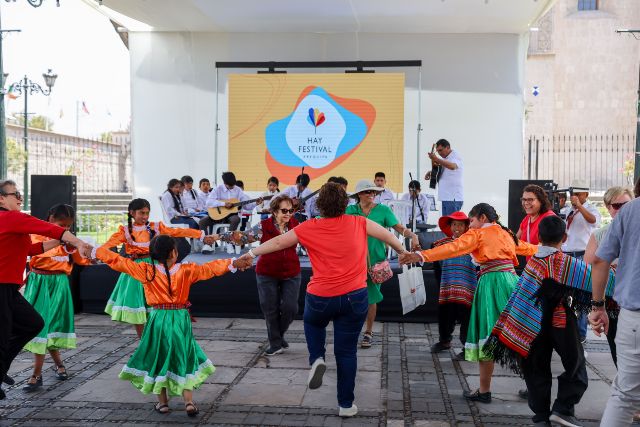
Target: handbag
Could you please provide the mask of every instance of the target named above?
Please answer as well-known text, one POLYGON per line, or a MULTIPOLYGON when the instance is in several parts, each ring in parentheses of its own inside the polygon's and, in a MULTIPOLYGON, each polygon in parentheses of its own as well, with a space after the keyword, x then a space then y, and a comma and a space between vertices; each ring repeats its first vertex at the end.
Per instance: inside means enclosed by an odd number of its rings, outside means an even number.
POLYGON ((405 264, 403 267, 403 272, 398 275, 400 294, 403 311, 403 315, 426 303, 426 293, 422 269, 420 266, 413 266, 409 269, 405 264))
POLYGON ((368 274, 372 282, 376 284, 381 284, 393 277, 393 272, 387 259, 384 260, 373 265, 368 268, 368 274))

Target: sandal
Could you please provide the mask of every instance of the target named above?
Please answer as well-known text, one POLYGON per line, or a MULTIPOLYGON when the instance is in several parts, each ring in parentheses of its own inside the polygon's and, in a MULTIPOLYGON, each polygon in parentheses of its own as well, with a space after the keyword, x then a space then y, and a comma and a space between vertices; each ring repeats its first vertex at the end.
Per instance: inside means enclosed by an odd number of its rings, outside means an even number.
POLYGON ((68 375, 66 371, 66 367, 63 365, 55 365, 51 367, 53 368, 52 369, 55 373, 57 379, 63 381, 68 379, 68 375), (65 370, 62 372, 60 372, 60 368, 61 369, 65 370))
POLYGON ((199 412, 199 410, 196 405, 192 402, 187 402, 189 403, 185 403, 185 407, 187 415, 190 417, 195 417, 199 412), (190 406, 193 409, 189 409, 190 406))
POLYGON ((159 413, 165 415, 170 413, 171 411, 170 407, 166 403, 164 404, 159 402, 154 405, 154 410, 159 413))
POLYGON ((362 342, 361 340, 360 347, 363 348, 370 348, 372 344, 373 334, 372 332, 365 332, 363 335, 362 342))
POLYGON ((37 390, 43 386, 42 376, 41 375, 36 377, 32 375, 30 379, 23 388, 24 391, 28 393, 33 392, 37 390), (34 383, 30 381, 35 380, 34 383))

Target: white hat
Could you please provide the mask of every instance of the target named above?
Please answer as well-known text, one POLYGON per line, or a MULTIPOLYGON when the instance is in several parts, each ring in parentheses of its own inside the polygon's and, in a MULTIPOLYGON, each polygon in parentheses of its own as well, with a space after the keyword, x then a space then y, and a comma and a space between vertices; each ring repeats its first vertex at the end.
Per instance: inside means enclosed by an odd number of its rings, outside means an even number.
POLYGON ((375 191, 380 192, 384 191, 384 188, 377 187, 372 181, 365 179, 360 181, 356 184, 355 191, 349 196, 353 197, 357 197, 357 194, 364 191, 371 191, 371 190, 375 191))
POLYGON ((574 189, 574 192, 581 192, 581 191, 575 191, 578 190, 582 190, 583 193, 584 192, 588 192, 589 190, 589 185, 587 181, 586 180, 574 179, 571 183, 570 187, 574 189))

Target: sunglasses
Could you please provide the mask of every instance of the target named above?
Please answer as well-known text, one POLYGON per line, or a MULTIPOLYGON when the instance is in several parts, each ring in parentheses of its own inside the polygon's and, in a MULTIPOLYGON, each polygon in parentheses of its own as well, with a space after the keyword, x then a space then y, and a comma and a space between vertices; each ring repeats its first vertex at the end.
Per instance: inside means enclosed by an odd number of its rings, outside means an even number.
POLYGON ((22 200, 22 194, 18 191, 10 193, 0 193, 0 195, 5 196, 14 196, 16 199, 21 200, 22 200))
POLYGON ((610 205, 614 210, 618 210, 622 208, 627 202, 622 202, 620 203, 611 203, 610 205))
POLYGON ((364 194, 366 195, 375 194, 378 192, 374 190, 365 190, 367 191, 362 191, 358 193, 360 194, 364 194))
POLYGON ((295 211, 295 209, 291 209, 281 208, 280 210, 282 214, 293 214, 295 211))
POLYGON ((520 199, 522 203, 532 203, 537 200, 536 199, 536 198, 522 198, 520 199))

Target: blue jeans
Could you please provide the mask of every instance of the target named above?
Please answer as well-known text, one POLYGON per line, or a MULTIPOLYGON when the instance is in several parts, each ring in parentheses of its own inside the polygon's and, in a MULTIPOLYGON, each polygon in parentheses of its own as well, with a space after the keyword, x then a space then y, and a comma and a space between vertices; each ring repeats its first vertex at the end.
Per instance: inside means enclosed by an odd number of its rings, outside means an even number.
POLYGON ((173 224, 186 224, 190 227, 189 228, 198 230, 199 228, 198 224, 193 218, 189 217, 181 217, 183 216, 172 218, 170 222, 173 224))
POLYGON ((463 205, 463 201, 442 201, 442 216, 447 216, 457 211, 460 211, 463 205))
POLYGON ((334 351, 337 367, 337 398, 340 407, 350 408, 354 400, 355 379, 357 371, 357 347, 359 335, 367 315, 368 309, 368 295, 366 287, 344 295, 333 297, 321 297, 307 293, 305 299, 304 318, 304 328, 309 354, 309 363, 313 364, 316 359, 325 357, 326 329, 329 322, 333 320, 334 330, 334 351))

